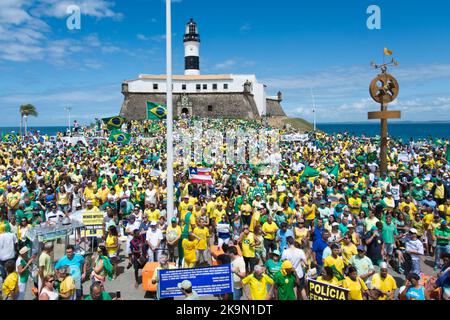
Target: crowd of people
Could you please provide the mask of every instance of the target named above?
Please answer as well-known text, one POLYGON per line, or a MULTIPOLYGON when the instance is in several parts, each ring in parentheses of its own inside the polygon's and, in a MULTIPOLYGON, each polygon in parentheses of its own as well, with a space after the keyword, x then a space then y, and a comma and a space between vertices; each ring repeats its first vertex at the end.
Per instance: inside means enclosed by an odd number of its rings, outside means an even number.
MULTIPOLYGON (((377 151, 380 141, 343 134, 330 135, 312 131, 304 141, 279 141, 279 159, 276 172, 263 173, 252 162, 232 164, 225 161, 189 163, 189 167, 210 167, 212 183, 192 183, 186 165, 174 163, 175 212, 167 212, 166 160, 164 121, 133 122, 123 126, 134 138, 126 145, 95 137, 107 136, 107 127, 79 128, 88 142, 72 145, 60 135, 55 139, 20 138, 17 142, 2 142, 0 150, 0 266, 3 300, 23 299, 29 290, 38 300, 112 299, 105 290, 106 282, 124 276, 118 272, 117 264, 126 259, 126 267, 134 270, 134 278, 129 281, 131 286, 140 287, 139 274, 147 262, 158 262, 160 269, 202 267, 215 264, 232 264, 234 293, 219 298, 239 300, 308 300, 308 280, 312 280, 347 289, 349 300, 400 300, 450 299, 450 165, 447 154, 448 141, 405 141, 390 139, 388 147, 388 170, 379 175, 377 151), (27 237, 27 232, 39 225, 52 224, 79 211, 104 213, 102 237, 93 243, 95 254, 86 257, 77 252, 80 242, 68 245, 62 258, 54 259, 54 241, 43 243, 37 250, 27 237), (82 287, 85 281, 91 281, 90 294, 86 297, 82 287), (424 272, 425 262, 433 262, 429 272, 424 272)), ((270 129, 267 124, 238 120, 195 119, 203 123, 204 133, 209 127, 224 131, 230 128, 261 131, 270 129)), ((179 286, 188 299, 199 299, 188 280, 179 286)), ((193 118, 176 120, 176 129, 189 131, 193 118)), ((295 133, 293 128, 282 128, 280 135, 295 133)), ((258 145, 250 135, 247 147, 258 145)), ((202 146, 207 146, 209 138, 205 134, 202 146)), ((156 272, 152 283, 159 282, 156 272)))

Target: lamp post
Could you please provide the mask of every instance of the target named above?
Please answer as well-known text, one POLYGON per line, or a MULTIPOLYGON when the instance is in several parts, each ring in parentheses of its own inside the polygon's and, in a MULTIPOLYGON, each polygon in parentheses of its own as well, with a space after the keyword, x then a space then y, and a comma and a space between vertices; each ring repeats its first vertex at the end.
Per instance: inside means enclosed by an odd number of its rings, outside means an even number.
POLYGON ((166 145, 167 147, 167 215, 169 220, 174 215, 174 190, 173 167, 173 111, 172 88, 172 50, 171 27, 171 0, 166 0, 166 77, 167 119, 166 145))
POLYGON ((313 129, 315 133, 316 130, 316 110, 315 99, 313 91, 312 87, 311 89, 310 87, 311 93, 313 104, 313 129))
POLYGON ((24 115, 23 117, 24 121, 24 126, 25 138, 27 135, 27 121, 28 115, 24 115))
POLYGON ((73 108, 69 107, 65 107, 65 110, 68 111, 68 124, 69 132, 69 136, 71 136, 71 109, 73 108))

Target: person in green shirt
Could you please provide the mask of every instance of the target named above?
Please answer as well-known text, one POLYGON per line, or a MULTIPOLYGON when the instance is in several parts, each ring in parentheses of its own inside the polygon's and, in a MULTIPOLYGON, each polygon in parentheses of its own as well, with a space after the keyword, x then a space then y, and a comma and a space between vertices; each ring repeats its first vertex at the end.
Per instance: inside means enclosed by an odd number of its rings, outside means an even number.
POLYGON ((387 257, 392 257, 394 249, 395 241, 397 235, 398 237, 398 233, 396 225, 392 222, 392 218, 390 215, 386 215, 386 220, 383 224, 382 233, 381 233, 384 244, 385 253, 387 257))
POLYGON ((295 288, 298 282, 296 274, 292 264, 289 260, 286 260, 282 263, 281 270, 276 273, 273 278, 275 286, 275 300, 296 300, 295 288))
POLYGON ((275 274, 281 270, 282 263, 280 259, 281 254, 279 250, 274 250, 271 255, 271 258, 266 261, 265 265, 267 272, 268 275, 273 279, 275 274))
POLYGON ((105 292, 103 287, 99 282, 95 282, 95 283, 91 285, 90 290, 90 295, 89 295, 83 300, 117 300, 117 298, 113 299, 112 298, 109 293, 105 292))
POLYGON ((441 225, 435 229, 434 233, 435 233, 436 240, 435 257, 434 269, 435 271, 439 269, 439 267, 440 257, 442 253, 450 253, 450 229, 447 225, 447 221, 445 219, 441 221, 441 225))
POLYGON ((19 256, 16 262, 16 268, 18 272, 19 278, 19 295, 17 300, 24 300, 27 286, 28 279, 30 275, 30 267, 34 260, 35 256, 28 258, 28 252, 31 250, 25 246, 19 250, 19 256))

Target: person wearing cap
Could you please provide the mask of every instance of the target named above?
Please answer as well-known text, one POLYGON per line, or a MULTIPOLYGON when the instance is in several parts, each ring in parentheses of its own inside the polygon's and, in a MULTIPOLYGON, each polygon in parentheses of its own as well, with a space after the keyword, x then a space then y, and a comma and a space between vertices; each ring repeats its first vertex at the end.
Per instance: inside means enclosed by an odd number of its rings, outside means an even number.
POLYGON ((409 233, 409 235, 406 240, 406 245, 405 250, 411 257, 412 267, 411 272, 415 273, 419 275, 421 274, 420 261, 420 256, 424 256, 424 248, 422 243, 423 242, 418 239, 417 234, 417 230, 414 228, 410 228, 409 233))
POLYGON ((16 261, 16 268, 19 278, 18 282, 19 292, 17 300, 24 300, 27 286, 28 279, 31 273, 30 268, 36 257, 35 256, 29 257, 29 253, 30 249, 26 245, 19 250, 19 256, 16 261))
POLYGON ((349 264, 353 266, 357 269, 358 275, 361 279, 362 279, 367 283, 369 282, 370 278, 374 273, 375 275, 375 269, 374 267, 371 259, 365 255, 367 249, 365 245, 360 245, 356 248, 358 253, 350 258, 349 263, 349 264))
POLYGON ((371 289, 374 294, 378 300, 395 300, 395 294, 397 286, 395 279, 388 272, 388 265, 385 261, 380 264, 380 271, 373 276, 371 282, 371 289))
POLYGON ((198 296, 197 292, 192 289, 192 285, 191 281, 187 280, 185 280, 183 281, 177 285, 178 287, 184 295, 185 296, 184 300, 199 300, 199 296, 198 296))
POLYGON ((440 267, 439 262, 440 264, 441 255, 444 253, 450 253, 450 228, 449 228, 446 220, 442 219, 439 226, 434 230, 434 235, 436 239, 435 257, 434 266, 434 270, 437 271, 440 267))
POLYGON ((169 257, 169 261, 172 262, 176 262, 176 259, 177 261, 179 255, 178 250, 178 243, 181 237, 181 227, 178 225, 176 217, 172 217, 170 225, 167 227, 166 234, 166 238, 169 257))
POLYGON ((429 300, 429 292, 420 283, 420 275, 416 273, 412 272, 406 276, 405 285, 400 289, 399 294, 399 300, 429 300))
POLYGON ((281 270, 282 261, 280 260, 281 254, 279 250, 274 250, 269 256, 270 258, 265 262, 264 266, 266 267, 266 272, 272 279, 275 274, 281 270))
POLYGON ((275 286, 275 290, 274 295, 275 300, 297 300, 295 292, 297 283, 299 282, 292 264, 289 260, 285 260, 281 265, 281 269, 275 273, 273 277, 275 286))

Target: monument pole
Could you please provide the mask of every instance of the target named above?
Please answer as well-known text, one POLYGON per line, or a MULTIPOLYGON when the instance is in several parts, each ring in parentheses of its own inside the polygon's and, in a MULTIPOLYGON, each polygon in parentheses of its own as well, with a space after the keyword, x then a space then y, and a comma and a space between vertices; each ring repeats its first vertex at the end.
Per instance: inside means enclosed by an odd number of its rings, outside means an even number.
POLYGON ((384 63, 380 65, 372 64, 375 69, 381 69, 381 73, 376 77, 372 81, 369 88, 369 92, 372 98, 375 102, 380 103, 380 111, 370 112, 368 114, 368 119, 381 119, 381 125, 380 158, 380 173, 387 173, 387 143, 388 136, 387 119, 401 118, 401 111, 388 111, 386 106, 397 98, 399 91, 399 86, 397 80, 387 72, 387 66, 392 65, 397 66, 398 62, 393 59, 390 63, 384 63))

